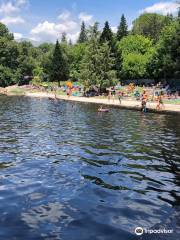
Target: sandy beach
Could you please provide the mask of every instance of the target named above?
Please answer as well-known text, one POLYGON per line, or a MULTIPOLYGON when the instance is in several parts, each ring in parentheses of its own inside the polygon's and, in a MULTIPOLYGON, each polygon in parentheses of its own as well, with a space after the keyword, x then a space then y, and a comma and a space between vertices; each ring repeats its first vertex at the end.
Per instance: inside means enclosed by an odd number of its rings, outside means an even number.
MULTIPOLYGON (((101 105, 101 104, 104 105, 117 107, 130 109, 139 110, 141 109, 141 103, 140 101, 128 100, 123 99, 120 105, 119 100, 109 100, 104 98, 90 97, 91 98, 83 97, 77 97, 73 96, 69 97, 64 95, 57 95, 56 99, 70 101, 82 102, 87 103, 91 103, 101 105)), ((157 103, 153 102, 148 102, 147 104, 147 108, 148 108, 150 112, 156 112, 161 113, 165 112, 172 113, 176 113, 180 114, 180 105, 170 104, 164 104, 164 106, 161 110, 157 111, 156 109, 157 103)), ((30 97, 44 98, 48 98, 55 99, 55 96, 53 95, 55 94, 42 92, 34 93, 32 93, 28 92, 24 95, 30 97)))
MULTIPOLYGON (((13 88, 12 87, 3 92, 1 88, 0 94, 4 94, 10 96, 16 96, 14 95, 39 98, 46 98, 62 100, 69 101, 80 102, 87 103, 91 103, 99 105, 103 105, 115 107, 130 109, 139 110, 141 109, 141 103, 140 101, 132 100, 122 99, 121 104, 120 104, 119 100, 115 99, 116 100, 111 99, 110 102, 107 98, 91 97, 83 97, 71 96, 69 97, 65 95, 58 95, 57 94, 56 99, 54 94, 53 93, 41 92, 34 92, 26 91, 22 94, 18 94, 14 92, 14 93, 8 90, 13 88)), ((180 114, 180 105, 178 104, 163 104, 165 105, 161 108, 162 109, 157 111, 156 109, 157 103, 155 102, 148 102, 147 105, 149 112, 168 113, 176 113, 180 114)))

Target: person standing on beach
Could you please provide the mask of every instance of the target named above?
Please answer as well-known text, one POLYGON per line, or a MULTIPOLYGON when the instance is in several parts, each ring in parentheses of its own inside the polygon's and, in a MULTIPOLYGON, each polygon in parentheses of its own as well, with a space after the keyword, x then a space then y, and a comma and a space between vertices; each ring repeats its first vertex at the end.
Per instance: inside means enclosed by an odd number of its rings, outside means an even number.
POLYGON ((118 98, 120 105, 122 101, 122 92, 120 90, 118 93, 118 98))
POLYGON ((54 85, 53 90, 54 94, 54 98, 57 99, 56 88, 54 85))
POLYGON ((70 98, 71 92, 70 88, 67 89, 67 94, 68 98, 70 98))
POLYGON ((146 112, 147 110, 147 106, 146 108, 148 97, 146 92, 144 89, 141 99, 141 110, 142 112, 146 112))
POLYGON ((156 110, 160 110, 162 106, 163 108, 164 106, 164 105, 162 97, 162 93, 160 93, 157 98, 157 103, 156 110))
POLYGON ((116 94, 115 89, 112 94, 113 103, 115 100, 115 96, 116 94))
POLYGON ((108 98, 109 103, 111 99, 111 91, 109 89, 108 98))

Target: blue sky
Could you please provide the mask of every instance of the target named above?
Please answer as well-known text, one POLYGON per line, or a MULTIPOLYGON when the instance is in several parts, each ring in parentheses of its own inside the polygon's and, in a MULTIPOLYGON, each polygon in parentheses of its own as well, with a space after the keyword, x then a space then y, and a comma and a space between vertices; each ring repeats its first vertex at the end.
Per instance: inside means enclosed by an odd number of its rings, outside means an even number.
POLYGON ((84 20, 87 26, 93 24, 94 20, 100 22, 100 27, 103 27, 104 22, 108 20, 114 32, 119 23, 122 13, 124 13, 127 19, 129 27, 130 28, 133 20, 143 12, 155 12, 163 14, 171 13, 176 14, 178 5, 176 1, 140 0, 0 0, 0 21, 6 24, 14 34, 16 39, 21 38, 27 38, 38 41, 54 41, 61 36, 62 32, 67 32, 67 37, 75 41, 78 35, 81 21, 84 20))

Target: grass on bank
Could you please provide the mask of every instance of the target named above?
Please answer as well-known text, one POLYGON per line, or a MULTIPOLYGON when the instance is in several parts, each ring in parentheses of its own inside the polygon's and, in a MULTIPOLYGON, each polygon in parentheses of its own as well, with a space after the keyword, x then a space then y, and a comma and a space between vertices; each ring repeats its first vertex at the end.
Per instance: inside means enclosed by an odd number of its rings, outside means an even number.
POLYGON ((165 105, 166 104, 169 104, 180 105, 180 99, 173 99, 171 100, 164 100, 165 105))
POLYGON ((24 95, 25 94, 25 90, 21 88, 16 87, 16 88, 11 89, 10 88, 9 93, 19 95, 24 95))

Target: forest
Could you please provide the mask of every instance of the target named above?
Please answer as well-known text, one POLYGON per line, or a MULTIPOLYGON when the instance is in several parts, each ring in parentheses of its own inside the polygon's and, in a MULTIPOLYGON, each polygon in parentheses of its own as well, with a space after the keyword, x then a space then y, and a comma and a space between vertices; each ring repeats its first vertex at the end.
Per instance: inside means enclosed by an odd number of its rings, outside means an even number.
POLYGON ((61 39, 57 39, 56 44, 50 43, 43 43, 38 46, 34 46, 31 42, 25 41, 19 42, 15 41, 13 34, 9 32, 8 28, 4 24, 0 23, 0 87, 5 87, 10 85, 23 83, 25 77, 29 75, 28 81, 33 81, 37 84, 41 84, 41 82, 59 82, 68 80, 81 82, 85 86, 97 85, 103 88, 115 85, 118 82, 127 79, 180 79, 180 10, 177 16, 169 15, 166 16, 154 13, 145 13, 141 15, 133 21, 132 29, 128 31, 128 25, 124 13, 121 17, 116 33, 112 32, 110 24, 106 21, 102 30, 100 30, 99 23, 95 22, 93 26, 87 26, 82 21, 79 37, 76 43, 72 43, 72 41, 66 38, 66 33, 62 34, 61 39))

